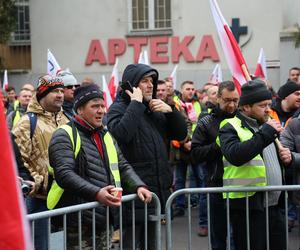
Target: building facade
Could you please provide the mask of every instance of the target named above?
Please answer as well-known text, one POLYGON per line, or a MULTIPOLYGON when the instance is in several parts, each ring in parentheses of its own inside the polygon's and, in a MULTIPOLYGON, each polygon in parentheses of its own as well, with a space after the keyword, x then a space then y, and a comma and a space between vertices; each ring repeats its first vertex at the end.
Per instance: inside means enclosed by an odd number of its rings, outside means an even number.
MULTIPOLYGON (((209 0, 112 0, 91 0, 87 1, 79 0, 27 0, 30 13, 30 35, 31 61, 29 69, 16 69, 8 71, 11 84, 17 87, 25 81, 33 81, 40 75, 45 74, 47 61, 47 49, 51 50, 62 68, 69 68, 80 81, 86 76, 92 77, 100 85, 102 73, 109 79, 116 57, 119 62, 118 67, 120 76, 127 64, 137 62, 139 54, 141 50, 147 51, 151 65, 159 70, 161 78, 169 76, 174 67, 178 63, 177 78, 177 88, 183 80, 191 80, 195 82, 197 87, 201 87, 208 79, 216 63, 221 65, 224 80, 231 78, 218 37, 214 21, 210 9, 209 0)), ((300 22, 300 0, 267 0, 263 1, 255 0, 251 1, 251 6, 247 0, 219 0, 218 4, 226 20, 231 27, 241 47, 250 72, 254 74, 260 48, 264 49, 267 60, 269 80, 276 90, 286 80, 289 68, 300 65, 300 49, 295 49, 293 33, 300 22)))

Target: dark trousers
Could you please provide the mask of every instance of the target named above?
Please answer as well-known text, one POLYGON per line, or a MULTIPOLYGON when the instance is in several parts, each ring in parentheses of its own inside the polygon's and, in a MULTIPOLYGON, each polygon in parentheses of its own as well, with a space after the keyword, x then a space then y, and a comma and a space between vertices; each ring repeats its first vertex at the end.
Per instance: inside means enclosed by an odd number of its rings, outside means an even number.
POLYGON ((212 193, 211 195, 210 193, 210 210, 211 218, 210 216, 211 232, 211 245, 213 250, 226 250, 227 227, 226 208, 224 200, 222 196, 222 193, 215 193, 217 194, 212 193))
MULTIPOLYGON (((41 220, 36 220, 34 223, 34 246, 36 250, 47 250, 48 248, 48 219, 39 219, 41 220)), ((41 212, 48 210, 46 204, 46 200, 39 199, 30 197, 26 197, 26 204, 28 212, 28 214, 36 213, 41 212)))
MULTIPOLYGON (((266 211, 257 210, 251 209, 253 210, 249 210, 249 222, 250 244, 250 250, 266 250, 266 211)), ((285 250, 286 248, 285 225, 284 218, 278 206, 269 207, 269 237, 270 249, 275 250, 285 250)), ((236 250, 247 250, 247 244, 246 209, 234 209, 233 207, 230 211, 230 219, 232 224, 234 241, 236 250)))
MULTIPOLYGON (((141 250, 145 249, 145 227, 144 223, 140 223, 135 225, 135 249, 137 249, 141 250)), ((156 249, 156 245, 155 222, 148 221, 147 234, 147 242, 148 242, 147 246, 149 250, 154 250, 156 249)), ((131 226, 127 226, 123 228, 123 249, 125 250, 129 250, 133 249, 133 235, 132 228, 131 226)))

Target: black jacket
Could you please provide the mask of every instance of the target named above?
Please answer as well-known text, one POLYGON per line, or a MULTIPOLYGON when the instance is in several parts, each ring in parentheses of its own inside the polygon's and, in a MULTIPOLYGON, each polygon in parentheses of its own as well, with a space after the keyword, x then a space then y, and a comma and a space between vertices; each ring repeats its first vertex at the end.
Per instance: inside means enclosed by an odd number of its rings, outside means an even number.
MULTIPOLYGON (((111 105, 108 114, 108 129, 117 141, 125 157, 132 166, 136 172, 149 188, 153 192, 159 196, 163 209, 166 201, 170 194, 170 190, 172 183, 173 176, 171 167, 168 162, 168 158, 167 147, 165 143, 168 139, 183 140, 186 136, 187 130, 185 121, 183 116, 173 107, 173 112, 164 114, 160 112, 151 112, 148 108, 146 103, 142 103, 135 101, 131 101, 123 94, 120 100, 111 105)), ((151 67, 142 64, 134 65, 132 70, 127 74, 123 73, 123 81, 129 80, 133 86, 137 86, 143 75, 152 69, 151 67)), ((155 91, 157 83, 153 81, 155 91)))
MULTIPOLYGON (((77 128, 81 139, 81 148, 75 161, 74 157, 74 153, 69 136, 65 130, 59 129, 54 133, 49 146, 49 161, 54 170, 54 175, 57 182, 64 190, 63 196, 59 202, 58 207, 62 207, 91 201, 95 201, 96 193, 102 188, 109 185, 114 185, 113 177, 109 168, 108 157, 103 139, 104 135, 107 131, 103 129, 97 129, 102 141, 102 145, 104 153, 104 161, 102 158, 92 138, 92 130, 75 121, 69 123, 77 128)), ((145 185, 135 173, 132 168, 125 159, 115 143, 118 153, 119 167, 120 175, 123 189, 130 193, 136 191, 137 187, 145 185)), ((106 219, 106 208, 103 204, 96 209, 97 225, 105 225, 106 219)))
POLYGON ((208 169, 208 186, 223 186, 222 180, 224 171, 223 170, 223 166, 222 155, 220 147, 216 144, 216 139, 219 133, 220 123, 225 119, 234 117, 235 113, 233 114, 229 114, 223 111, 218 107, 214 107, 211 113, 206 113, 199 118, 198 123, 193 135, 192 142, 191 159, 193 164, 197 164, 203 162, 207 163, 205 165, 208 169))

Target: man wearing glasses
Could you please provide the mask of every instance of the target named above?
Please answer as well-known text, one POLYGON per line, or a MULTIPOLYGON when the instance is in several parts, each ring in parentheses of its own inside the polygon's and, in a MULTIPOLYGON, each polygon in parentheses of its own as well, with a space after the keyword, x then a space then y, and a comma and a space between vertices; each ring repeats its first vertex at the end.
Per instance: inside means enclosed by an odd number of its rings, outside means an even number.
MULTIPOLYGON (((222 154, 220 148, 216 143, 216 139, 219 133, 220 124, 224 119, 233 118, 235 115, 238 107, 239 99, 239 94, 233 82, 231 81, 227 81, 220 83, 217 95, 217 105, 208 114, 208 112, 199 119, 192 140, 191 160, 193 164, 205 163, 208 172, 207 185, 209 187, 223 187, 223 182, 222 178, 224 172, 223 167, 222 154)), ((212 249, 217 250, 226 249, 226 238, 227 234, 226 223, 226 210, 224 201, 221 193, 213 193, 210 195, 211 233, 211 243, 212 249)))
POLYGON ((62 70, 57 73, 57 76, 61 77, 63 81, 64 85, 64 102, 62 108, 63 106, 64 113, 68 118, 70 121, 74 115, 75 114, 73 109, 74 95, 74 90, 78 87, 80 86, 72 73, 66 70, 64 71, 62 70))

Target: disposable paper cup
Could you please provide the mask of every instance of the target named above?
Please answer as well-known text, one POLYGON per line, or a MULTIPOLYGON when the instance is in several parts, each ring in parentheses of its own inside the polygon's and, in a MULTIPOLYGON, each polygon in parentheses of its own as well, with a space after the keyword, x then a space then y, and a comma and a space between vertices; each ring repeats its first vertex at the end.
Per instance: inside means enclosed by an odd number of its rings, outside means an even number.
POLYGON ((111 189, 111 194, 116 197, 120 199, 121 201, 123 189, 120 187, 114 187, 116 188, 111 189))

